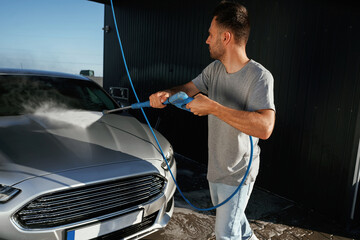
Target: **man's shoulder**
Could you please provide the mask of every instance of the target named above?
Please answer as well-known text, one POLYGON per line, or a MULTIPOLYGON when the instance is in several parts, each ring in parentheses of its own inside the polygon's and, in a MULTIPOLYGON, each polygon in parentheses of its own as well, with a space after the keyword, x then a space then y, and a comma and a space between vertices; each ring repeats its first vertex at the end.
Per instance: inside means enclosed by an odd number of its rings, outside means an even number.
POLYGON ((223 67, 223 65, 221 61, 217 60, 216 60, 212 62, 207 66, 207 68, 212 69, 218 69, 223 67))
POLYGON ((207 75, 208 76, 215 76, 222 72, 224 67, 221 61, 217 60, 216 60, 212 62, 203 70, 203 74, 207 75))
POLYGON ((251 59, 249 63, 248 64, 250 69, 256 73, 263 74, 261 73, 271 74, 269 70, 267 69, 261 64, 252 59, 251 59))

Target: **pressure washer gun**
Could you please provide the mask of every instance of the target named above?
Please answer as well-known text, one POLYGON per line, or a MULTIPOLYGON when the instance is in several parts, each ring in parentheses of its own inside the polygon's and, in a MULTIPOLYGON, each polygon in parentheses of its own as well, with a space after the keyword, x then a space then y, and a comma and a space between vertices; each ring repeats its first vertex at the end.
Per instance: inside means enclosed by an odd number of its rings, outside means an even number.
MULTIPOLYGON (((188 96, 185 92, 178 92, 167 99, 163 104, 165 105, 170 104, 174 105, 179 108, 188 111, 190 111, 191 110, 186 108, 186 104, 187 104, 193 100, 193 98, 188 96)), ((111 110, 105 110, 104 109, 103 114, 107 114, 124 110, 129 109, 138 109, 147 107, 151 107, 150 102, 151 101, 147 101, 145 102, 135 103, 128 106, 111 110)))

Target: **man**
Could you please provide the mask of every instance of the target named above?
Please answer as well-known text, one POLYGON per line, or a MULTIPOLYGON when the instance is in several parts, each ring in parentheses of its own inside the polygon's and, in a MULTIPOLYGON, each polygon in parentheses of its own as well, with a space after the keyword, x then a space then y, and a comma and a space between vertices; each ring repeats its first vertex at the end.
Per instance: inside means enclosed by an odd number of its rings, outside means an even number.
POLYGON ((249 175, 239 192, 227 203, 216 210, 216 220, 215 229, 216 239, 252 239, 257 239, 250 227, 244 212, 254 184, 259 168, 259 159, 260 149, 258 145, 258 139, 268 139, 273 131, 275 120, 275 109, 273 97, 273 78, 270 72, 258 63, 248 58, 245 47, 249 36, 250 28, 246 7, 234 2, 222 1, 215 9, 206 42, 209 46, 210 55, 215 61, 208 65, 198 77, 188 83, 171 89, 158 92, 150 96, 150 103, 152 107, 161 108, 166 107, 162 103, 169 97, 179 91, 184 91, 190 96, 195 96, 193 101, 186 105, 195 115, 202 116, 208 115, 209 132, 208 146, 209 150, 208 171, 207 177, 209 182, 211 197, 214 205, 220 203, 233 193, 241 181, 246 171, 250 155, 250 143, 247 134, 254 137, 254 150, 253 161, 249 175), (199 94, 199 91, 207 95, 199 94))

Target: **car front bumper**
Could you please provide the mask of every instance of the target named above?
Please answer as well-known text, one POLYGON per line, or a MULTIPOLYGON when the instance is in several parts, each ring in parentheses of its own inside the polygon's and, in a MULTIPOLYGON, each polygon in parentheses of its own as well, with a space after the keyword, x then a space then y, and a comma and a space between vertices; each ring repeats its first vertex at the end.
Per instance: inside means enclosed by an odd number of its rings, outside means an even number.
MULTIPOLYGON (((96 166, 72 170, 59 173, 34 177, 13 186, 21 190, 20 194, 5 204, 0 205, 0 239, 22 239, 26 240, 53 239, 64 240, 81 239, 81 237, 76 238, 76 232, 80 237, 81 229, 96 232, 97 227, 99 230, 99 234, 111 237, 111 235, 121 234, 119 239, 139 239, 164 227, 169 221, 172 215, 174 206, 173 197, 176 187, 168 171, 161 168, 161 161, 157 160, 147 161, 133 161, 96 166), (73 188, 104 181, 111 181, 115 179, 122 178, 132 177, 146 174, 156 174, 166 178, 166 183, 163 192, 150 201, 139 205, 103 216, 74 223, 51 228, 37 229, 28 229, 24 227, 17 221, 15 216, 17 212, 30 202, 40 196, 53 192, 66 189, 73 188), (104 228, 111 229, 107 231, 103 231, 104 228), (122 222, 126 222, 123 229, 122 222)), ((176 164, 173 164, 172 171, 176 177, 176 164)))

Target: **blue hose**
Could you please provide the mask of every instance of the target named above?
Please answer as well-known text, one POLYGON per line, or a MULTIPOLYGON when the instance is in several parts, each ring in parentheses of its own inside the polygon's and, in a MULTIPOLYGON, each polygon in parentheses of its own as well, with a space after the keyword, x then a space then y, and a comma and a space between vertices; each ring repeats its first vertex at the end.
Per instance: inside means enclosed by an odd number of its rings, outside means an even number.
MULTIPOLYGON (((177 183, 167 160, 158 140, 144 111, 142 107, 141 110, 146 122, 147 123, 156 142, 160 150, 162 156, 165 161, 170 173, 173 180, 179 192, 183 198, 190 206, 199 211, 208 211, 213 210, 223 205, 229 201, 240 189, 244 183, 246 178, 247 177, 250 170, 251 165, 253 157, 253 141, 251 136, 249 136, 251 147, 251 151, 249 163, 248 167, 244 176, 241 182, 237 188, 227 199, 215 206, 208 208, 199 208, 195 206, 185 197, 177 183)), ((123 60, 129 81, 132 89, 134 93, 136 99, 139 104, 140 102, 132 81, 127 65, 124 52, 121 41, 119 33, 115 14, 112 0, 110 0, 111 4, 112 11, 114 23, 121 51, 123 60)))

